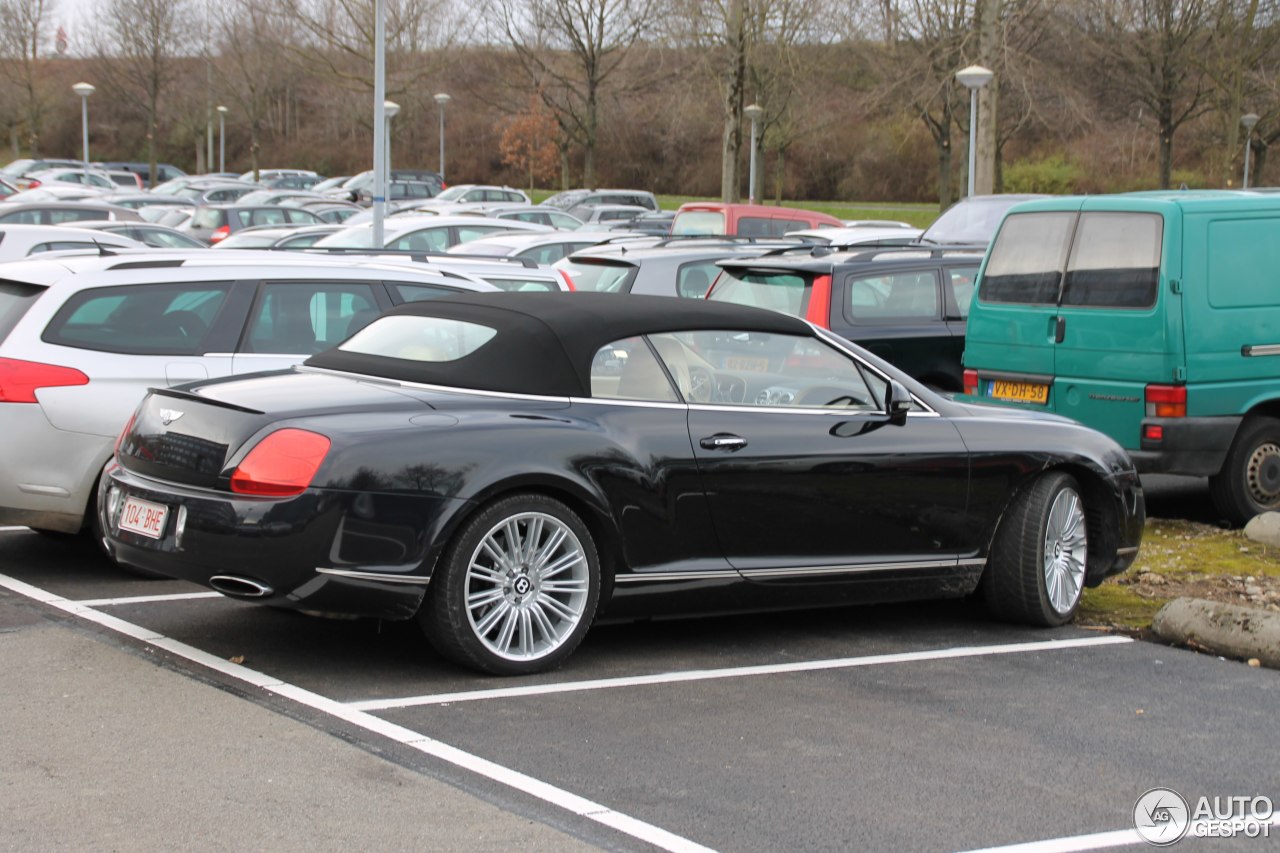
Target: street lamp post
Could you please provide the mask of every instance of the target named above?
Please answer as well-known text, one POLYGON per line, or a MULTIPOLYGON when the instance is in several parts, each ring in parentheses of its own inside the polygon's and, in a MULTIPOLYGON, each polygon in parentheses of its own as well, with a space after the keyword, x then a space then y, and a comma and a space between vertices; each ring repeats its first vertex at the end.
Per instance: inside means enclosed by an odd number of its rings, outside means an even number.
POLYGON ((89 138, 87 112, 87 98, 95 92, 95 87, 87 82, 78 82, 72 86, 73 91, 82 98, 82 151, 85 171, 89 170, 89 138))
POLYGON ((434 99, 439 107, 439 170, 442 181, 444 180, 445 172, 445 107, 451 100, 451 96, 446 93, 441 92, 434 95, 434 99))
POLYGON ((765 111, 762 107, 754 103, 743 108, 744 115, 750 119, 751 124, 749 170, 749 190, 748 195, 749 203, 756 204, 757 174, 758 122, 765 111))
POLYGON ((1241 118, 1241 123, 1246 131, 1244 159, 1243 184, 1244 189, 1249 189, 1250 171, 1250 162, 1251 142, 1253 129, 1259 120, 1259 115, 1252 113, 1248 113, 1241 118))
POLYGON ((391 154, 391 129, 392 119, 398 114, 400 107, 398 103, 388 100, 384 104, 384 113, 386 124, 385 132, 386 146, 384 158, 387 180, 383 195, 389 203, 391 199, 390 186, 393 181, 392 177, 391 154))
POLYGON ((956 80, 970 90, 970 122, 968 148, 968 167, 967 196, 972 197, 974 193, 975 181, 976 147, 977 113, 977 93, 990 82, 994 75, 994 71, 978 65, 973 65, 956 72, 956 80))
POLYGON ((216 107, 219 117, 219 172, 225 172, 225 118, 228 108, 222 105, 216 107))

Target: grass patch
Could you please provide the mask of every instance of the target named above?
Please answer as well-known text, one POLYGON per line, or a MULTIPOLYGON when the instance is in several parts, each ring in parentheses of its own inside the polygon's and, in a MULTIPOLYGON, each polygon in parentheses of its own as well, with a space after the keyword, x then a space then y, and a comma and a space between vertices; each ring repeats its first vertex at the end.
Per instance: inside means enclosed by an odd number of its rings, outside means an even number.
POLYGON ((1146 598, 1127 587, 1109 581, 1095 588, 1086 589, 1078 609, 1076 619, 1077 624, 1114 626, 1137 631, 1149 628, 1156 612, 1170 599, 1164 598, 1146 598))

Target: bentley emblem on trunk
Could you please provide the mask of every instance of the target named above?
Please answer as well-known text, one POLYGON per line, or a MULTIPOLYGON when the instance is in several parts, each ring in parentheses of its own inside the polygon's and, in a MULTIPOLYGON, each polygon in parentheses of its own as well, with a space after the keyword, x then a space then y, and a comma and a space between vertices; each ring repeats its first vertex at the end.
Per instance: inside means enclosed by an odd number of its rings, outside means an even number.
POLYGON ((169 409, 160 409, 159 412, 163 426, 167 426, 178 419, 182 417, 184 413, 182 411, 169 409))

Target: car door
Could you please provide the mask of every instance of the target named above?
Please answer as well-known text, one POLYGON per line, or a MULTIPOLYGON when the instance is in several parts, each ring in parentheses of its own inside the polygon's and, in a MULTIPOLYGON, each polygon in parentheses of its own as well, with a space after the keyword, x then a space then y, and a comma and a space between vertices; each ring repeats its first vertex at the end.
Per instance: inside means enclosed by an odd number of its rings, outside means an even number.
POLYGON ((901 424, 891 423, 883 408, 889 379, 846 352, 817 337, 707 331, 652 337, 689 405, 690 436, 717 537, 729 562, 748 579, 779 581, 846 576, 884 569, 946 569, 977 548, 965 519, 968 497, 968 454, 956 428, 947 420, 919 405, 901 424))

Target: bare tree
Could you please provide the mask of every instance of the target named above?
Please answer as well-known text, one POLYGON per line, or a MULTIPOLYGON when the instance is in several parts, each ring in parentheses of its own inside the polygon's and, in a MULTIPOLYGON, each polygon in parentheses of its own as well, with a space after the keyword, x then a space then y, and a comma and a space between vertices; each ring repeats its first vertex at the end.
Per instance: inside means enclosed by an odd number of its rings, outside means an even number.
POLYGON ((156 184, 158 162, 157 143, 162 101, 181 73, 181 58, 194 55, 196 27, 191 0, 111 0, 99 21, 94 37, 96 77, 118 103, 130 103, 139 105, 145 117, 145 139, 152 186, 156 184))
POLYGON ((1240 157, 1240 119, 1245 112, 1258 112, 1268 100, 1269 81, 1257 73, 1275 53, 1280 39, 1280 26, 1276 20, 1280 11, 1276 0, 1224 0, 1218 6, 1211 37, 1207 40, 1205 61, 1207 73, 1214 86, 1211 98, 1215 106, 1214 112, 1224 143, 1219 149, 1219 181, 1230 186, 1240 157))
POLYGON ((33 157, 37 157, 46 107, 43 82, 43 49, 45 42, 44 26, 53 10, 51 0, 0 0, 0 74, 12 88, 8 94, 22 93, 16 98, 18 110, 9 114, 10 134, 15 135, 20 124, 25 125, 27 147, 33 157))
POLYGON ((656 0, 500 0, 499 9, 502 31, 515 51, 532 88, 552 112, 564 138, 583 150, 583 185, 595 186, 597 148, 600 132, 602 91, 650 24, 656 0))

